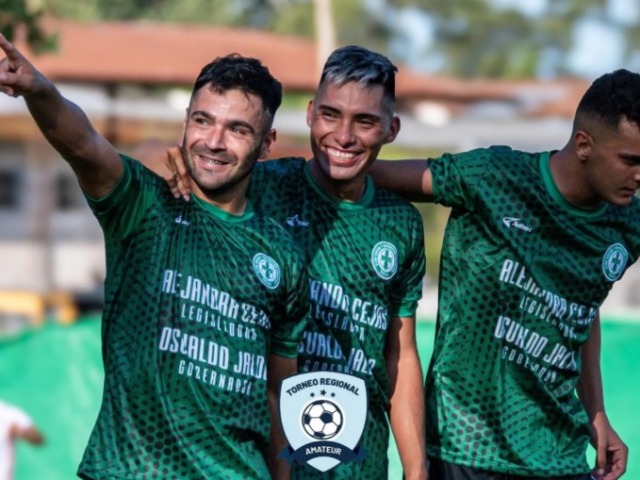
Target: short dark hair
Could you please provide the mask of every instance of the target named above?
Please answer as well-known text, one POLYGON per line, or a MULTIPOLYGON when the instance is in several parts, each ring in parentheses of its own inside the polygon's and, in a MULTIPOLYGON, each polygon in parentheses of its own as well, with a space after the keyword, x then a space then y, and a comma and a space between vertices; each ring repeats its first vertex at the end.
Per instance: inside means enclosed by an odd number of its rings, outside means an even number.
POLYGON ((203 67, 193 86, 192 97, 202 88, 208 85, 211 90, 218 93, 223 93, 227 91, 236 89, 241 91, 245 94, 252 94, 257 96, 261 99, 263 107, 269 118, 269 127, 272 123, 274 116, 282 101, 282 85, 258 59, 243 56, 237 53, 233 53, 228 55, 217 58, 203 67))
POLYGON ((388 58, 383 55, 359 46, 350 45, 339 48, 333 51, 326 61, 322 72, 318 90, 327 84, 332 83, 343 85, 350 82, 356 82, 366 86, 373 85, 383 85, 385 102, 393 115, 395 108, 395 75, 398 69, 388 58))
POLYGON ((640 75, 624 69, 619 69, 601 76, 594 81, 582 98, 577 108, 574 126, 582 118, 596 118, 612 129, 617 130, 621 120, 625 119, 640 126, 640 75))

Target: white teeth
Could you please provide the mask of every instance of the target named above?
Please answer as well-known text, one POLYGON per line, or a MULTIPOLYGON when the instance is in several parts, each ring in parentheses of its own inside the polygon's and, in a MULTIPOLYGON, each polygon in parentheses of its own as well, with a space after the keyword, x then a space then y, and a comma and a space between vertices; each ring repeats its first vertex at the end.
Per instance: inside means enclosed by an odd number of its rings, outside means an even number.
POLYGON ((330 155, 333 156, 340 158, 349 159, 354 157, 355 153, 346 152, 342 152, 338 150, 332 148, 328 148, 327 150, 330 155))

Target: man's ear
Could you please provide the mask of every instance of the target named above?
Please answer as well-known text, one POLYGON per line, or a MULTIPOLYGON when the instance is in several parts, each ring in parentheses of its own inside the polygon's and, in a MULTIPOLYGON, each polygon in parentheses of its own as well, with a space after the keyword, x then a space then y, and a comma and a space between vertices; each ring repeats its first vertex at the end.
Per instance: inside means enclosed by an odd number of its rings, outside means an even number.
POLYGON ((260 151, 259 159, 263 160, 267 158, 270 152, 272 145, 276 141, 277 133, 275 129, 271 129, 264 138, 260 151))
POLYGON ((313 116, 314 104, 313 100, 310 100, 307 107, 306 120, 307 125, 310 127, 312 122, 313 116))
POLYGON ((580 129, 575 132, 573 137, 574 147, 575 152, 580 161, 586 161, 590 156, 593 145, 593 138, 584 130, 580 129))
POLYGON ((184 119, 182 125, 182 133, 180 137, 180 139, 178 143, 178 147, 183 148, 184 146, 184 142, 186 130, 186 128, 189 116, 189 108, 185 108, 185 114, 184 119))
POLYGON ((393 142, 396 138, 400 130, 401 126, 401 122, 398 116, 394 115, 391 121, 390 125, 389 130, 385 138, 385 143, 389 143, 393 142))

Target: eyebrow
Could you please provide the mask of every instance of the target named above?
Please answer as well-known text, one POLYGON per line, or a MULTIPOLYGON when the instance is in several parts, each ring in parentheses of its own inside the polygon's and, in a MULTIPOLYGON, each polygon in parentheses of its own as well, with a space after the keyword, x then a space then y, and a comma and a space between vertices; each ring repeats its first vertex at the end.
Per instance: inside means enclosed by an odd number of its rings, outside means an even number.
MULTIPOLYGON (((247 129, 252 133, 257 132, 252 124, 243 120, 235 119, 229 121, 224 124, 228 127, 243 127, 247 129)), ((205 117, 210 120, 215 120, 216 118, 207 112, 200 110, 196 110, 191 113, 190 117, 195 117, 193 116, 199 115, 205 117)))
MULTIPOLYGON (((382 117, 371 113, 357 113, 353 115, 356 119, 367 119, 374 120, 378 122, 382 122, 382 117)), ((342 114, 342 111, 333 107, 326 105, 319 105, 317 110, 323 111, 327 111, 333 113, 342 114)))
POLYGON ((621 152, 620 157, 626 160, 629 160, 635 163, 640 163, 640 155, 638 155, 627 153, 622 153, 621 152))

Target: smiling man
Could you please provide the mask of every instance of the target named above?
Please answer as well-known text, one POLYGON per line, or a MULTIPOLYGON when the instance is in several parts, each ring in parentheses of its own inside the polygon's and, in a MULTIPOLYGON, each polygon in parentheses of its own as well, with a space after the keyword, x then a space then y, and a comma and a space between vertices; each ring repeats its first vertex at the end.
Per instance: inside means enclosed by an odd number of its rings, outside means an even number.
MULTIPOLYGON (((407 202, 389 191, 376 187, 367 175, 383 145, 394 140, 400 128, 400 120, 395 114, 395 66, 384 56, 361 47, 347 46, 333 51, 325 64, 315 96, 308 106, 307 114, 313 157, 277 159, 257 164, 247 193, 259 210, 286 227, 306 253, 310 280, 311 317, 299 348, 298 364, 301 371, 333 371, 355 375, 365 380, 368 390, 369 410, 360 446, 368 454, 362 464, 344 463, 322 473, 307 465, 295 465, 293 472, 297 479, 387 479, 388 472, 389 423, 393 432, 407 480, 426 478, 422 374, 415 339, 415 313, 421 294, 425 266, 423 229, 420 213, 407 202)), ((156 151, 148 150, 143 161, 159 170, 156 151)), ((188 183, 178 149, 172 149, 170 155, 188 183)))
POLYGON ((164 180, 138 162, 121 155, 94 130, 86 116, 8 42, 0 34, 0 46, 7 55, 0 62, 0 91, 12 96, 22 96, 43 134, 74 170, 91 207, 105 233, 107 268, 102 333, 105 380, 101 409, 77 474, 83 479, 260 479, 278 478, 275 445, 281 444, 277 389, 283 376, 296 372, 297 348, 309 308, 309 293, 302 252, 280 225, 256 213, 245 195, 252 170, 258 159, 266 156, 275 137, 271 121, 281 101, 281 85, 258 60, 234 55, 219 58, 204 67, 195 83, 184 122, 183 151, 193 178, 193 202, 174 199, 164 180))
POLYGON ((294 478, 375 479, 387 478, 389 423, 397 444, 407 480, 425 478, 422 372, 415 342, 415 312, 421 293, 425 266, 422 218, 413 206, 390 192, 376 187, 367 175, 382 146, 394 140, 400 128, 400 120, 395 114, 395 67, 386 57, 361 47, 347 46, 334 51, 325 64, 315 96, 308 106, 307 118, 313 155, 311 159, 292 158, 260 163, 252 179, 249 194, 261 211, 284 225, 306 252, 311 283, 311 318, 300 345, 298 360, 300 371, 330 370, 355 375, 365 380, 369 395, 369 413, 360 445, 369 455, 361 464, 341 464, 326 472, 320 472, 307 465, 294 466, 294 478))

